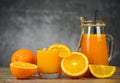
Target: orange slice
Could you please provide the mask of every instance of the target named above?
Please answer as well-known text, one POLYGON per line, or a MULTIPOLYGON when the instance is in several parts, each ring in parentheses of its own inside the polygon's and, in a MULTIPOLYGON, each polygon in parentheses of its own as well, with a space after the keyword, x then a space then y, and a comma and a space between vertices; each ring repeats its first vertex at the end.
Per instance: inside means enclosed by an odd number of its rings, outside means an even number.
POLYGON ((14 63, 10 63, 10 69, 14 77, 15 76, 17 78, 30 78, 37 70, 38 66, 34 64, 23 62, 12 62, 14 63))
POLYGON ((63 58, 71 55, 71 51, 69 47, 63 44, 55 44, 51 45, 49 48, 48 46, 48 50, 56 50, 57 51, 59 56, 63 58))
POLYGON ((89 65, 89 69, 92 75, 98 78, 106 78, 110 77, 115 73, 116 69, 116 67, 115 66, 111 66, 101 65, 89 65))
POLYGON ((61 62, 61 66, 62 70, 64 73, 65 74, 68 76, 72 78, 77 78, 81 77, 85 75, 88 69, 88 63, 89 65, 87 57, 83 54, 79 52, 72 52, 71 56, 69 56, 65 58, 63 58, 61 62))

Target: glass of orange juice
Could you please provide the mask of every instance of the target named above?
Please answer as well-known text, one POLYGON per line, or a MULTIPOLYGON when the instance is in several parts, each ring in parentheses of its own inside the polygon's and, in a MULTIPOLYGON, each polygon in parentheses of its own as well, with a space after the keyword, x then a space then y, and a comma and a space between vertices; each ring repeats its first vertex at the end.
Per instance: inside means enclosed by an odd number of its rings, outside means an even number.
POLYGON ((61 69, 60 65, 61 59, 58 55, 58 52, 54 50, 49 50, 51 51, 47 50, 37 49, 37 58, 38 72, 42 79, 43 78, 59 78, 61 74, 61 69))
POLYGON ((78 51, 80 51, 86 55, 88 59, 90 64, 97 64, 104 65, 108 65, 111 60, 113 53, 113 37, 110 35, 105 34, 105 29, 104 31, 105 23, 103 21, 99 20, 91 21, 93 20, 86 21, 85 22, 83 17, 79 18, 81 19, 81 23, 82 31, 81 36, 78 47, 78 51), (107 42, 107 38, 110 40, 108 40, 110 43, 107 42))

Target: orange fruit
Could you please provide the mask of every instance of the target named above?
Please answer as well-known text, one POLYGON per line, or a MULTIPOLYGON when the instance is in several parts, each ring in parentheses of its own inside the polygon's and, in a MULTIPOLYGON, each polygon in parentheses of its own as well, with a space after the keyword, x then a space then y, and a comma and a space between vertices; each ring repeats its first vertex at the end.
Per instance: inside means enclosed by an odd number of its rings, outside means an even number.
POLYGON ((63 44, 54 44, 50 46, 49 45, 48 50, 56 50, 58 52, 58 56, 62 57, 63 58, 71 55, 71 51, 69 47, 67 45, 63 44))
POLYGON ((37 70, 37 65, 29 63, 23 62, 12 62, 14 63, 10 63, 10 69, 14 77, 15 76, 17 78, 30 78, 37 70))
POLYGON ((37 59, 35 55, 31 50, 27 49, 20 49, 16 50, 12 55, 11 60, 11 62, 21 61, 19 62, 26 62, 30 63, 35 64, 37 63, 37 59))
POLYGON ((85 75, 88 69, 88 65, 89 63, 87 57, 83 54, 79 52, 72 52, 71 56, 69 56, 65 58, 63 58, 61 62, 61 66, 62 70, 64 73, 65 74, 70 77, 73 78, 77 78, 81 77, 85 75))
POLYGON ((106 78, 110 77, 115 73, 116 69, 116 67, 114 66, 100 65, 96 65, 90 64, 89 67, 89 69, 91 73, 94 77, 101 78, 106 78))

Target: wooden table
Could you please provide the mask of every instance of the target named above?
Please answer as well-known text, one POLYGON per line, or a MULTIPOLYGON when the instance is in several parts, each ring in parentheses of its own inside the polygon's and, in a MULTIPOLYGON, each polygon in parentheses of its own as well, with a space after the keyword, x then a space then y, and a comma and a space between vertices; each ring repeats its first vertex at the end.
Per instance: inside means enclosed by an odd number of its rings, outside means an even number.
POLYGON ((110 78, 105 79, 101 79, 89 77, 85 77, 77 79, 71 79, 65 76, 60 77, 62 78, 56 79, 43 79, 39 77, 37 73, 32 77, 29 79, 17 79, 14 77, 12 75, 9 69, 10 68, 0 68, 0 83, 120 83, 120 67, 117 67, 117 70, 114 75, 110 78))

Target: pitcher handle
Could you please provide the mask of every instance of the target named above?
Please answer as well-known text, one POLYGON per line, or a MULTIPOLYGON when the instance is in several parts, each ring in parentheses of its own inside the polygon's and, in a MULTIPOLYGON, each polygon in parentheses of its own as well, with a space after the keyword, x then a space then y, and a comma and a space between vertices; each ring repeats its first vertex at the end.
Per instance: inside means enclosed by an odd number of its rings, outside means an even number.
POLYGON ((114 48, 114 39, 112 35, 108 34, 106 34, 107 41, 109 42, 108 45, 109 59, 108 57, 109 64, 111 61, 113 56, 114 48))

